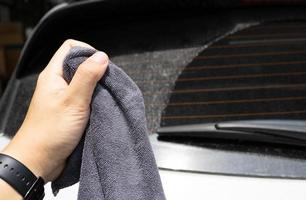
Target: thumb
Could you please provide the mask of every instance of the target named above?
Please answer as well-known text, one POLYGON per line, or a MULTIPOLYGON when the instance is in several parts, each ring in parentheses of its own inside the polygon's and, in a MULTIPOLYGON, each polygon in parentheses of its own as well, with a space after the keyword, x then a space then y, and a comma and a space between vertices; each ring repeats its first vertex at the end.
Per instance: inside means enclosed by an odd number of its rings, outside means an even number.
POLYGON ((90 104, 93 92, 97 83, 103 76, 107 68, 109 59, 107 55, 103 52, 97 52, 90 57, 81 64, 76 71, 67 89, 66 93, 69 100, 70 101, 77 105, 86 106, 90 104))

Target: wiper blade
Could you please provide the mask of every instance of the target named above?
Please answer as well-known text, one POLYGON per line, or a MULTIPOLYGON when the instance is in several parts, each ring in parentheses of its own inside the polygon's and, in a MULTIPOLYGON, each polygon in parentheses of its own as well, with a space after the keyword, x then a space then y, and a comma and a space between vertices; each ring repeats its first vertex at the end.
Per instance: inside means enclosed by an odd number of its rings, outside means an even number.
POLYGON ((216 123, 202 124, 197 124, 177 126, 164 127, 160 128, 157 132, 159 136, 176 137, 208 138, 225 139, 241 140, 261 142, 276 143, 288 144, 297 145, 306 145, 306 121, 302 120, 242 120, 240 121, 233 121, 216 123))
POLYGON ((249 132, 267 134, 273 135, 279 137, 285 137, 292 138, 300 140, 305 140, 306 142, 306 121, 302 120, 247 120, 243 121, 240 121, 224 122, 216 124, 216 128, 220 130, 244 131, 249 132))

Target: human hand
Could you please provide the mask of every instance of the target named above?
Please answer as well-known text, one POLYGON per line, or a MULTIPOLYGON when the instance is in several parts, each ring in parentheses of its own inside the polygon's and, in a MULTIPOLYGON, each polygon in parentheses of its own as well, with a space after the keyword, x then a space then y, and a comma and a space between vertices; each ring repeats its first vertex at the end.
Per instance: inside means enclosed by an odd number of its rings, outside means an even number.
POLYGON ((2 153, 9 155, 20 161, 25 165, 37 176, 41 176, 46 182, 55 180, 59 176, 65 165, 66 160, 79 142, 81 138, 89 118, 90 104, 93 92, 97 82, 101 79, 108 65, 108 58, 106 54, 102 52, 98 52, 89 58, 80 65, 69 85, 66 82, 63 78, 63 61, 71 48, 77 46, 93 48, 87 44, 73 40, 66 40, 55 54, 45 69, 40 73, 34 94, 31 101, 25 120, 15 136, 2 153))

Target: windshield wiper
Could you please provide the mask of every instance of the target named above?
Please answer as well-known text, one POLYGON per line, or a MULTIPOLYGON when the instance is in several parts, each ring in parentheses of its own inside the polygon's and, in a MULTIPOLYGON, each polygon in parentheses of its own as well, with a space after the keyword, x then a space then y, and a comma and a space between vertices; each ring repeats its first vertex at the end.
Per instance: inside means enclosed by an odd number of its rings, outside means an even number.
POLYGON ((166 136, 167 137, 180 137, 203 138, 230 139, 237 140, 241 140, 273 143, 277 143, 306 146, 306 120, 242 120, 240 121, 232 121, 216 123, 197 124, 165 127, 160 128, 157 132, 160 137, 166 136))

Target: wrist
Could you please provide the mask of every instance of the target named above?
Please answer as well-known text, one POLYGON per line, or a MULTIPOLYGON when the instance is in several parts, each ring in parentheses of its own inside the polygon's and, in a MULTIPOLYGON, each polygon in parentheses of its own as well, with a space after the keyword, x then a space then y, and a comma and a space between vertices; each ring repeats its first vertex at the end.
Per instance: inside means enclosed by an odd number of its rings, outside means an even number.
POLYGON ((45 181, 46 183, 48 180, 48 176, 50 169, 48 168, 48 164, 46 158, 48 158, 45 151, 41 148, 38 145, 35 141, 33 141, 25 140, 21 133, 17 133, 16 135, 3 151, 1 153, 8 155, 14 158, 25 165, 36 177, 42 177, 45 181))
POLYGON ((23 164, 37 177, 42 177, 45 181, 47 177, 47 174, 43 166, 33 159, 34 156, 36 160, 37 158, 34 153, 29 153, 28 150, 24 150, 23 152, 21 147, 16 148, 11 145, 8 145, 1 153, 12 157, 14 158, 23 164), (18 149, 21 148, 20 150, 18 149))
POLYGON ((65 165, 66 160, 60 160, 56 159, 56 155, 53 155, 52 152, 48 151, 46 147, 48 145, 41 144, 41 141, 34 141, 28 142, 25 138, 27 137, 22 137, 23 133, 19 132, 8 145, 1 153, 8 155, 14 158, 25 165, 36 177, 41 177, 46 183, 54 180, 59 176, 65 165))
POLYGON ((42 200, 44 196, 44 180, 40 177, 36 177, 30 169, 18 160, 8 155, 1 153, 0 156, 1 163, 0 164, 1 168, 0 169, 0 178, 2 179, 8 184, 26 200, 42 200))

